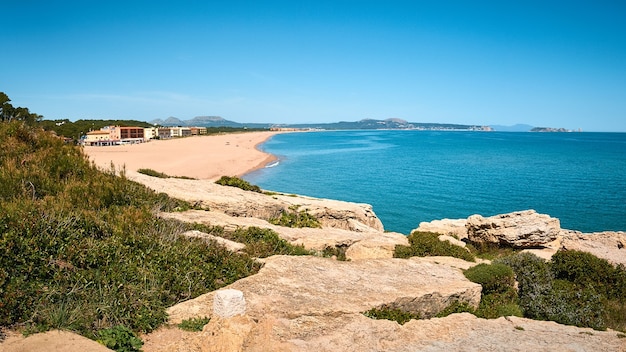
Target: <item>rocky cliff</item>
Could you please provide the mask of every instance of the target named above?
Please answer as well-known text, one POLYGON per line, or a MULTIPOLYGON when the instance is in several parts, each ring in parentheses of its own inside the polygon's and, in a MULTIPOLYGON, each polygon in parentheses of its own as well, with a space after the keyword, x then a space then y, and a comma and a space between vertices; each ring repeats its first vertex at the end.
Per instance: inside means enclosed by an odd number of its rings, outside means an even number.
MULTIPOLYGON (((345 249, 348 262, 312 256, 274 256, 262 260, 264 266, 257 274, 240 280, 218 291, 211 292, 169 308, 170 324, 142 337, 145 342, 143 350, 147 352, 158 351, 626 351, 625 335, 612 331, 600 331, 514 317, 487 320, 465 313, 435 319, 436 314, 453 302, 463 302, 476 307, 481 299, 481 287, 465 278, 461 271, 477 264, 450 257, 433 257, 402 259, 392 258, 395 245, 407 245, 406 236, 395 233, 387 233, 369 205, 289 195, 258 194, 199 180, 160 179, 129 172, 128 177, 149 187, 208 209, 159 214, 165 217, 223 227, 228 230, 252 226, 272 229, 289 242, 318 250, 333 246, 345 249), (287 228, 271 224, 266 220, 294 207, 308 212, 320 220, 322 228, 287 228), (395 308, 423 317, 401 325, 393 321, 370 319, 362 313, 374 308, 395 308), (201 332, 184 332, 173 325, 183 320, 197 317, 212 317, 201 332)), ((468 219, 440 220, 421 224, 417 230, 441 233, 440 239, 463 246, 467 241, 500 243, 541 252, 546 259, 560 248, 585 250, 618 263, 624 263, 626 233, 603 233, 587 235, 561 229, 558 220, 531 210, 491 217, 473 216, 468 219)), ((235 252, 244 245, 192 230, 184 235, 211 239, 235 252)), ((18 343, 13 345, 15 351, 22 350, 18 343)))

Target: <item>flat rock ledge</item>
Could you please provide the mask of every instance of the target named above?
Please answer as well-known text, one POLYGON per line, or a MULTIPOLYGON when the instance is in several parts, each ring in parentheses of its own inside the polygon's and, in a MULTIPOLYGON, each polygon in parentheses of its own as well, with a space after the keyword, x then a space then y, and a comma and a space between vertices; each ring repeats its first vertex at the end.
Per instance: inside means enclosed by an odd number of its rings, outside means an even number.
MULTIPOLYGON (((384 258, 392 258, 396 245, 408 245, 408 241, 405 235, 391 232, 383 232, 372 230, 356 232, 338 228, 292 228, 274 225, 262 219, 233 217, 223 213, 213 211, 191 210, 190 211, 169 213, 160 213, 159 216, 186 222, 197 223, 215 226, 221 226, 228 231, 233 231, 239 228, 254 227, 264 228, 273 230, 283 239, 294 245, 302 245, 307 249, 321 251, 328 247, 344 248, 347 259, 354 260, 384 258)), ((239 251, 243 245, 196 231, 183 234, 215 240, 239 251)))
POLYGON ((615 265, 626 265, 626 232, 612 232, 612 231, 593 233, 582 233, 570 231, 564 233, 561 243, 561 249, 566 250, 575 250, 587 252, 599 257, 607 260, 615 265))
POLYGON ((130 171, 126 177, 156 191, 166 193, 170 196, 187 201, 195 205, 210 209, 212 211, 221 212, 233 217, 249 217, 267 220, 279 216, 284 211, 288 211, 294 206, 300 211, 305 210, 318 219, 322 226, 360 232, 365 231, 384 231, 382 223, 375 214, 370 204, 355 203, 326 199, 321 199, 295 195, 289 195, 277 194, 269 195, 238 189, 240 188, 219 185, 207 180, 193 180, 173 178, 157 178, 130 171))
MULTIPOLYGON (((480 300, 481 286, 466 279, 461 270, 450 266, 419 258, 403 259, 377 259, 349 262, 336 261, 331 259, 311 256, 274 256, 265 259, 264 267, 256 274, 233 283, 225 288, 238 290, 243 292, 247 305, 246 314, 254 319, 260 319, 264 317, 287 318, 291 319, 303 316, 321 316, 363 312, 373 308, 382 307, 396 308, 419 314, 425 317, 432 317, 454 301, 465 302, 476 307, 480 300)), ((173 324, 195 316, 212 316, 213 299, 215 291, 168 308, 169 319, 173 324)), ((457 258, 456 261, 467 263, 457 258)))
POLYGON ((323 258, 275 256, 267 259, 265 266, 258 274, 241 280, 227 287, 243 292, 247 305, 246 314, 225 319, 212 314, 212 308, 215 291, 169 309, 171 323, 198 316, 213 316, 202 331, 177 343, 168 338, 174 329, 162 329, 145 337, 144 351, 405 351, 624 351, 626 341, 619 333, 612 331, 603 332, 546 322, 513 317, 492 320, 480 319, 470 314, 454 314, 447 317, 413 320, 403 325, 387 320, 371 319, 360 313, 375 307, 388 306, 421 313, 428 317, 455 299, 475 305, 480 297, 480 287, 467 281, 458 268, 467 268, 473 264, 455 258, 441 257, 403 259, 384 259, 353 262, 338 262, 323 258))

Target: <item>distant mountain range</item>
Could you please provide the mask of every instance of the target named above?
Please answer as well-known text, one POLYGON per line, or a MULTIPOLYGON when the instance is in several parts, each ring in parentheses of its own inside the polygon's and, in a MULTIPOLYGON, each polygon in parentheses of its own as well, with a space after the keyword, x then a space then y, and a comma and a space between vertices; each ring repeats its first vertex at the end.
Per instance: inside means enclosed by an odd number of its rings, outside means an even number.
POLYGON ((383 120, 371 119, 364 119, 357 121, 344 121, 329 123, 287 124, 257 123, 241 123, 225 119, 219 116, 199 116, 189 120, 182 120, 175 117, 169 117, 163 120, 159 119, 148 122, 154 125, 168 127, 172 126, 219 127, 250 128, 270 129, 268 128, 301 129, 342 130, 359 129, 363 130, 372 129, 404 129, 427 130, 460 130, 483 131, 518 132, 568 132, 571 131, 563 128, 537 127, 525 124, 517 124, 508 126, 502 125, 492 125, 488 126, 440 123, 431 123, 409 122, 405 120, 396 118, 391 118, 383 120))
POLYGON ((383 120, 371 119, 365 119, 353 122, 344 121, 332 123, 289 124, 253 123, 240 123, 228 120, 218 116, 199 116, 189 120, 181 120, 175 117, 170 117, 164 120, 159 119, 149 122, 155 125, 166 126, 182 126, 215 127, 282 128, 313 129, 335 130, 340 129, 411 129, 434 130, 490 130, 489 126, 472 125, 437 123, 427 123, 409 122, 401 119, 393 118, 383 120))

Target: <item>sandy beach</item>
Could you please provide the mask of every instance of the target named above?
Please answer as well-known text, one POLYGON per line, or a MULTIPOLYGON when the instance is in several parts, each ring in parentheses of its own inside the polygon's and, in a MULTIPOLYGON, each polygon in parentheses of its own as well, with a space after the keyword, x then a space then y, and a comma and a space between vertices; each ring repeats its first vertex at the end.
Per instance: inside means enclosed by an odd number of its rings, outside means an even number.
POLYGON ((185 176, 200 179, 217 180, 223 175, 232 176, 240 176, 255 169, 263 167, 274 159, 272 155, 258 151, 257 146, 279 132, 267 131, 257 132, 231 133, 218 135, 186 137, 167 140, 156 140, 140 144, 113 146, 85 146, 84 151, 97 166, 109 171, 112 163, 117 171, 123 167, 128 171, 136 171, 143 168, 151 169, 173 176, 185 176))

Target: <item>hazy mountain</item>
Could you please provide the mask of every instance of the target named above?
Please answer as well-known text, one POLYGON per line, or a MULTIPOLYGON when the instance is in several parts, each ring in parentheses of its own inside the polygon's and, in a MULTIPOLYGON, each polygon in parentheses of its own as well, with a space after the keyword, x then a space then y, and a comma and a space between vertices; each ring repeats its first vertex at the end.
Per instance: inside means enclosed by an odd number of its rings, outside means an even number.
POLYGON ((359 121, 343 121, 332 123, 291 124, 250 123, 240 123, 228 120, 218 116, 199 116, 189 120, 181 120, 174 117, 170 117, 164 120, 159 119, 151 121, 152 124, 157 124, 163 126, 186 126, 209 127, 268 128, 272 127, 293 128, 334 130, 343 129, 412 129, 437 130, 472 130, 481 129, 483 126, 437 123, 421 123, 409 122, 405 120, 396 118, 391 118, 383 120, 371 119, 363 119, 359 121))
POLYGON ((510 126, 498 125, 493 125, 489 126, 494 130, 496 131, 509 132, 528 132, 535 127, 530 125, 524 124, 518 124, 510 126))
POLYGON ((305 124, 297 124, 277 125, 277 127, 296 128, 338 129, 414 129, 437 130, 469 130, 478 129, 482 126, 453 124, 437 123, 430 123, 408 122, 405 120, 394 118, 384 120, 366 119, 352 122, 344 121, 333 123, 305 124))

